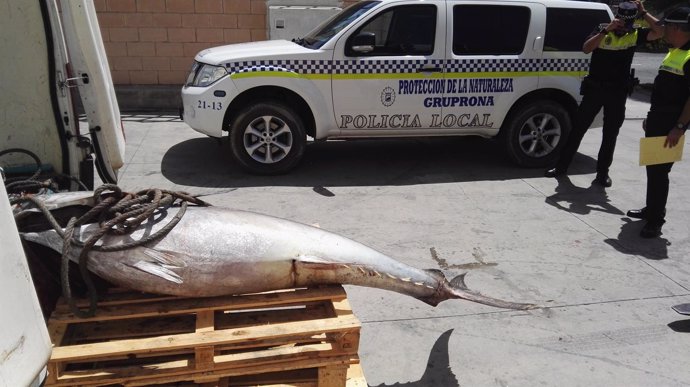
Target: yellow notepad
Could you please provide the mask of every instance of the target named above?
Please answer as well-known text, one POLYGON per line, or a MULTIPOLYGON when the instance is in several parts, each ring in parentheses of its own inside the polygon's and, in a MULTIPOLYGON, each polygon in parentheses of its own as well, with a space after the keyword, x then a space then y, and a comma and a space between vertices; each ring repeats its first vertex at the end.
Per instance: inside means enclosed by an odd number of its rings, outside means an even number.
POLYGON ((640 140, 640 155, 639 162, 640 166, 653 165, 681 161, 685 136, 683 135, 676 146, 671 148, 663 146, 667 136, 650 137, 642 138, 640 140))

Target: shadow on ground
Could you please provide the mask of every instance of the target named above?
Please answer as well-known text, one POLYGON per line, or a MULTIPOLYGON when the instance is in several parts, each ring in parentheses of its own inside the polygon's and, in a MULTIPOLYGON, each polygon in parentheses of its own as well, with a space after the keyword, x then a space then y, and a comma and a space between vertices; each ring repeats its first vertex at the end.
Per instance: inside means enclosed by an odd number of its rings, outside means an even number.
POLYGON ((645 102, 650 102, 651 97, 651 93, 653 85, 652 83, 644 83, 636 87, 635 90, 628 98, 636 101, 645 102))
MULTIPOLYGON (((579 215, 585 215, 597 211, 617 215, 624 215, 623 211, 611 204, 605 189, 597 185, 591 185, 586 188, 575 186, 567 176, 558 177, 558 184, 555 194, 547 197, 544 201, 548 204, 564 211, 579 215)), ((620 252, 629 255, 634 255, 653 260, 660 260, 668 258, 668 247, 670 243, 667 239, 663 238, 644 239, 639 236, 640 231, 644 225, 645 221, 636 221, 624 216, 621 220, 621 230, 616 238, 608 238, 603 241, 620 252)))
MULTIPOLYGON (((242 171, 230 157, 229 143, 207 138, 196 138, 179 143, 169 149, 164 156, 161 165, 162 174, 173 183, 188 186, 222 188, 273 186, 298 186, 313 187, 316 192, 328 196, 329 192, 322 187, 351 186, 392 186, 490 180, 504 180, 539 177, 543 176, 543 168, 521 168, 509 161, 499 142, 475 137, 445 137, 435 138, 356 140, 309 143, 303 161, 296 169, 285 175, 273 176, 255 176, 242 171)), ((590 173, 596 165, 592 160, 576 173, 590 173)), ((591 160, 588 156, 578 155, 578 164, 584 159, 591 160)))
POLYGON ((680 333, 690 333, 690 319, 686 319, 688 320, 679 320, 668 324, 669 328, 670 328, 674 331, 680 333))
POLYGON ((459 383, 456 377, 450 367, 448 349, 449 339, 453 331, 452 329, 443 333, 437 340, 432 348, 427 362, 427 366, 420 380, 406 383, 382 384, 370 387, 439 387, 458 387, 459 383))
POLYGON ((641 238, 639 234, 646 221, 641 220, 634 221, 626 216, 621 219, 622 224, 620 232, 616 238, 605 239, 604 242, 608 244, 618 251, 625 254, 632 255, 641 256, 647 259, 654 260, 662 260, 668 258, 668 247, 671 243, 667 239, 662 237, 650 239, 641 238))
POLYGON ((562 210, 581 215, 585 215, 591 212, 596 211, 619 215, 623 215, 622 211, 611 204, 608 195, 603 187, 593 184, 586 188, 575 186, 567 176, 558 177, 558 185, 555 189, 556 193, 546 198, 546 203, 562 210))

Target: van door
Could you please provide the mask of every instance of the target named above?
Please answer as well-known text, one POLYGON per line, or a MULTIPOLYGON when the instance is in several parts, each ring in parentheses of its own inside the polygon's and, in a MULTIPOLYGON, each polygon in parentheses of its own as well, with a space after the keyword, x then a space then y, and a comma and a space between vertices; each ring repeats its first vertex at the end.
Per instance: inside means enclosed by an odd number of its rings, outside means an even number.
POLYGON ((445 128, 458 130, 461 134, 476 134, 492 136, 497 133, 506 115, 515 102, 526 93, 536 90, 538 86, 541 54, 541 44, 544 28, 545 8, 542 4, 493 1, 449 1, 447 13, 449 29, 447 37, 449 50, 446 73, 446 80, 450 88, 444 99, 442 124, 445 128))
MULTIPOLYGON (((35 172, 37 161, 43 174, 65 174, 78 179, 88 185, 90 179, 92 185, 93 165, 86 160, 88 156, 87 149, 81 148, 69 91, 59 86, 65 82, 67 58, 62 39, 62 33, 55 1, 24 1, 0 0, 0 34, 5 38, 0 40, 0 52, 6 53, 0 63, 0 131, 4 134, 0 143, 0 164, 11 177, 30 175, 35 172), (37 158, 28 157, 31 153, 37 158), (80 168, 83 164, 88 168, 80 168)), ((67 179, 59 179, 60 188, 77 189, 77 185, 67 179)))
POLYGON ((46 366, 52 351, 51 342, 31 274, 22 245, 4 184, 0 183, 0 227, 3 231, 0 235, 0 260, 3 264, 3 268, 0 272, 0 307, 3 311, 3 317, 0 321, 0 382, 0 386, 42 386, 46 373, 46 366))
POLYGON ((332 78, 333 101, 336 122, 343 136, 362 136, 418 134, 428 128, 433 116, 441 113, 440 105, 429 104, 429 97, 442 97, 444 85, 443 63, 445 55, 445 32, 444 1, 434 0, 422 2, 398 2, 385 6, 352 28, 352 32, 341 36, 335 47, 332 78))
POLYGON ((106 183, 117 183, 117 171, 124 165, 125 140, 118 104, 102 39, 93 1, 81 0, 60 1, 62 12, 64 33, 69 55, 81 98, 87 118, 96 159, 96 168, 102 180, 106 183))

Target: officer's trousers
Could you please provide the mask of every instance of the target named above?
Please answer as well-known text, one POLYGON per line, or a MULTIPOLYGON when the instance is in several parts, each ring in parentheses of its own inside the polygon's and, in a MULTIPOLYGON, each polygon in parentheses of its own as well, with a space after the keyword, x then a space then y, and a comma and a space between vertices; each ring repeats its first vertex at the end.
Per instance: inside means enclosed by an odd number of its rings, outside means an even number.
MULTIPOLYGON (((669 190, 669 174, 674 163, 666 163, 646 166, 647 178, 646 207, 646 217, 649 222, 661 224, 665 223, 665 210, 667 202, 669 190)), ((661 113, 649 112, 647 116, 645 132, 645 137, 666 136, 675 125, 681 113, 661 113)))
POLYGON ((556 169, 566 172, 578 149, 585 134, 602 107, 604 112, 602 140, 597 160, 597 175, 608 176, 608 172, 613 160, 613 156, 619 131, 625 119, 625 106, 627 98, 627 89, 622 85, 615 85, 591 82, 584 91, 583 99, 579 106, 573 127, 556 165, 556 169))

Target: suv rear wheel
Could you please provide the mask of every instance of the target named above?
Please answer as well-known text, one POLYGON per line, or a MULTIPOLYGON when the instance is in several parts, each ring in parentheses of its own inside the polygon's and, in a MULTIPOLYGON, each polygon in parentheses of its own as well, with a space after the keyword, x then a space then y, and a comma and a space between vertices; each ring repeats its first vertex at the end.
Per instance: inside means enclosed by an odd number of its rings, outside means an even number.
POLYGON ((290 108, 278 102, 262 102, 245 108, 236 118, 230 128, 230 142, 233 156, 242 168, 252 173, 268 175, 285 173, 294 168, 302 158, 306 145, 306 136, 304 126, 300 117, 290 108))
POLYGON ((527 167, 546 167, 552 165, 555 161, 571 128, 571 121, 566 109, 559 104, 548 100, 536 100, 521 106, 511 113, 500 132, 509 157, 519 165, 527 167))

